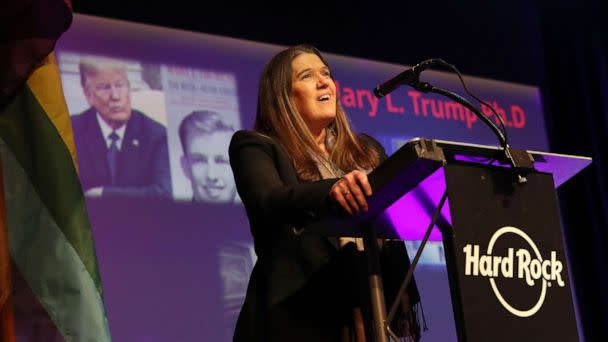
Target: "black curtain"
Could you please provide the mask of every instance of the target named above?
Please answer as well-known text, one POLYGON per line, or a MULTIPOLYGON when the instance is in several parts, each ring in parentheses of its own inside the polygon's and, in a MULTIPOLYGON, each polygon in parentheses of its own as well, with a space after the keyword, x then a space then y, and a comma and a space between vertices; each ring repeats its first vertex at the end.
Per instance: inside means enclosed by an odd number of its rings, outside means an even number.
POLYGON ((541 1, 541 26, 547 82, 543 88, 546 121, 552 150, 562 153, 589 156, 593 158, 592 165, 564 185, 559 194, 571 275, 575 285, 575 291, 584 337, 588 341, 608 341, 608 172, 607 168, 608 156, 608 9, 604 1, 586 0, 541 1))

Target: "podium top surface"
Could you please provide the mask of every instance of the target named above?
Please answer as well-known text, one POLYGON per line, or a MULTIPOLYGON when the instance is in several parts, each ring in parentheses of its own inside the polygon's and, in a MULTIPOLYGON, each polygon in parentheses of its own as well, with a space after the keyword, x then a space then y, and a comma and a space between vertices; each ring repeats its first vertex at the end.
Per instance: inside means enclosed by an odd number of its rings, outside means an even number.
MULTIPOLYGON (((338 213, 334 213, 308 225, 306 230, 331 236, 362 236, 362 232, 359 228, 362 224, 373 223, 379 237, 420 240, 442 195, 446 188, 443 166, 455 161, 506 167, 510 167, 502 157, 503 153, 500 147, 440 140, 431 140, 423 138, 415 138, 403 145, 376 169, 369 174, 369 180, 375 193, 368 199, 369 212, 352 217, 346 217, 338 213)), ((534 151, 525 151, 533 160, 533 166, 536 171, 553 174, 555 189, 575 175, 591 163, 591 158, 586 157, 534 151)), ((447 202, 440 215, 450 222, 449 206, 447 202)), ((439 231, 434 229, 430 240, 441 240, 439 231)))
MULTIPOLYGON (((592 158, 581 156, 569 155, 538 151, 526 150, 532 157, 534 161, 533 164, 536 171, 544 172, 553 174, 555 189, 585 168, 592 162, 592 158)), ((502 148, 494 146, 457 142, 442 140, 434 140, 435 143, 444 150, 444 153, 457 155, 463 157, 456 159, 467 160, 467 156, 472 157, 491 158, 501 152, 502 148)), ((417 143, 421 138, 416 138, 407 143, 417 143)), ((479 161, 474 159, 467 161, 477 162, 479 161)))

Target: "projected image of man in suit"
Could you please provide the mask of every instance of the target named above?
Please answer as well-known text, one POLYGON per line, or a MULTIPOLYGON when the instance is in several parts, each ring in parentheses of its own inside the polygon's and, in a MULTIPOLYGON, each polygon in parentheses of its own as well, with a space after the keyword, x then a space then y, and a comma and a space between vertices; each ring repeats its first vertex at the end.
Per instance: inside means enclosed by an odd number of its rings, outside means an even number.
POLYGON ((90 108, 79 114, 72 117, 72 124, 78 157, 80 180, 86 195, 93 197, 101 196, 106 197, 116 196, 135 197, 163 197, 170 196, 171 191, 166 132, 165 127, 131 107, 131 91, 125 63, 114 59, 84 56, 80 59, 79 68, 82 88, 90 108))
POLYGON ((196 201, 226 203, 234 201, 236 194, 236 189, 232 172, 229 161, 228 148, 234 129, 230 124, 226 123, 220 115, 213 111, 193 111, 182 120, 179 127, 179 135, 184 153, 180 160, 181 165, 185 175, 190 181, 192 186, 193 200, 196 201))

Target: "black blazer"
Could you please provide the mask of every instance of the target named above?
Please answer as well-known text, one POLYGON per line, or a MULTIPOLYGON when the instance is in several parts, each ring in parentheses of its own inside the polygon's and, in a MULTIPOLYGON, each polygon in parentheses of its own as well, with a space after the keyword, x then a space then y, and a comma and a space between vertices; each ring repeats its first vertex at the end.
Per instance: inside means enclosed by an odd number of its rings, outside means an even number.
POLYGON ((116 176, 117 184, 110 185, 110 174, 107 162, 107 146, 96 117, 96 111, 93 107, 80 114, 72 116, 71 121, 74 135, 79 167, 79 176, 84 191, 94 187, 103 187, 103 197, 122 196, 149 197, 164 197, 171 196, 171 185, 166 132, 165 128, 140 112, 134 109, 127 124, 118 159, 116 176))
POLYGON ((280 302, 303 286, 307 278, 329 260, 336 248, 325 238, 305 234, 297 235, 293 228, 302 226, 309 220, 313 219, 329 210, 329 200, 328 196, 330 189, 337 179, 330 179, 311 182, 300 182, 289 156, 283 147, 270 138, 251 132, 239 131, 234 134, 229 148, 230 160, 239 194, 245 206, 249 218, 251 232, 253 236, 256 253, 259 259, 267 268, 272 303, 280 302))
MULTIPOLYGON (((299 227, 331 210, 331 203, 328 195, 331 187, 339 179, 330 179, 308 182, 301 182, 285 149, 276 141, 260 134, 246 131, 239 131, 234 134, 229 148, 230 160, 236 182, 237 189, 246 209, 258 259, 251 276, 246 299, 240 314, 235 332, 234 341, 265 341, 280 340, 294 332, 300 337, 294 340, 321 340, 334 341, 330 329, 325 332, 316 331, 319 325, 330 324, 328 320, 340 325, 340 293, 345 290, 337 278, 341 272, 337 245, 328 238, 312 234, 299 234, 293 227, 299 227), (297 318, 298 314, 310 316, 297 318), (311 326, 306 326, 305 322, 311 322, 311 326)), ((384 160, 386 155, 381 145, 371 137, 364 136, 379 153, 384 160)), ((403 275, 409 265, 404 247, 401 242, 402 255, 405 259, 403 275)))

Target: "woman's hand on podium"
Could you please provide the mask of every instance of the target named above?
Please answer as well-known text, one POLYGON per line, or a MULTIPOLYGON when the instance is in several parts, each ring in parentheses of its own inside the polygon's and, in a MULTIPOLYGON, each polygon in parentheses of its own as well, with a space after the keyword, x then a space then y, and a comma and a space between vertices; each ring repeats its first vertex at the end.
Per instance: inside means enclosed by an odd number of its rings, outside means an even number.
POLYGON ((338 180, 332 187, 329 194, 331 199, 337 203, 350 215, 355 215, 361 212, 366 212, 368 208, 366 197, 371 196, 372 190, 368 180, 367 174, 362 171, 356 170, 348 173, 338 180))

